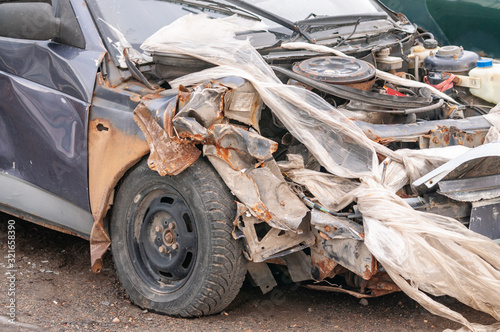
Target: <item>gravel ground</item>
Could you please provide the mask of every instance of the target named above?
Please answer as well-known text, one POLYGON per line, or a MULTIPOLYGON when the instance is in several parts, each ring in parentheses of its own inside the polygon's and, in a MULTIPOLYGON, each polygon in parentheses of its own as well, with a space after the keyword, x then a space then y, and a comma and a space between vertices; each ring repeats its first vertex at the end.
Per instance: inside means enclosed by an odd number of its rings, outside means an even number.
MULTIPOLYGON (((402 293, 391 294, 364 302, 348 295, 309 290, 285 280, 283 276, 278 276, 280 286, 263 296, 258 288, 254 288, 246 281, 239 295, 226 311, 218 315, 193 319, 181 319, 150 313, 131 304, 115 275, 110 253, 106 253, 103 273, 93 274, 90 270, 89 245, 87 241, 15 219, 16 241, 16 263, 17 267, 15 289, 17 323, 13 327, 7 320, 9 298, 6 271, 8 267, 7 254, 7 226, 12 217, 0 214, 0 274, 5 280, 0 283, 0 331, 29 331, 36 329, 47 331, 77 331, 81 330, 102 331, 277 331, 287 330, 324 331, 438 331, 448 328, 457 329, 459 325, 431 314, 402 293)), ((443 297, 438 300, 475 322, 489 324, 495 321, 489 316, 471 309, 449 297, 443 297)))

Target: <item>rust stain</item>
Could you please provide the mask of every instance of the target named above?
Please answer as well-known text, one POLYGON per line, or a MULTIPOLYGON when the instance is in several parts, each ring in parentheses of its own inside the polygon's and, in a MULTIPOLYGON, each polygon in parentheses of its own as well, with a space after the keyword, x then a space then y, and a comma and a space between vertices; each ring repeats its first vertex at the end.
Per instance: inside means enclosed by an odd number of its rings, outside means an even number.
POLYGON ((267 222, 271 220, 272 219, 272 215, 271 214, 267 208, 263 203, 259 203, 255 205, 250 207, 252 211, 253 211, 256 213, 256 217, 261 220, 267 222))
POLYGON ((148 165, 150 169, 155 170, 162 176, 169 175, 175 175, 179 174, 197 160, 202 152, 192 144, 181 144, 171 139, 160 125, 154 119, 149 110, 145 105, 140 103, 134 111, 134 120, 138 125, 145 136, 150 149, 150 155, 148 161, 148 165))
POLYGON ((449 132, 448 132, 444 134, 443 136, 443 140, 447 146, 448 144, 449 146, 450 140, 450 136, 449 132))
POLYGON ((377 260, 373 256, 372 254, 371 266, 365 265, 365 270, 361 276, 363 279, 368 280, 377 272, 377 260))
POLYGON ((98 266, 101 256, 107 250, 102 247, 110 244, 110 239, 103 225, 103 220, 109 208, 110 198, 116 185, 128 169, 140 160, 149 150, 147 142, 138 138, 134 135, 129 135, 119 130, 107 119, 98 119, 90 120, 89 127, 88 141, 89 159, 89 192, 91 209, 94 220, 94 224, 91 233, 90 241, 91 245, 91 263, 94 271, 99 271, 98 266), (100 130, 105 127, 108 130, 100 130))
POLYGON ((365 287, 371 290, 373 295, 378 296, 385 295, 391 293, 401 291, 401 290, 392 280, 386 272, 376 272, 370 280, 366 281, 365 287))
POLYGON ((334 261, 329 259, 325 257, 322 257, 325 259, 319 259, 313 255, 314 256, 311 256, 312 265, 318 269, 319 275, 318 279, 316 280, 319 281, 323 280, 326 278, 330 277, 333 271, 337 265, 334 261))
POLYGON ((174 142, 181 143, 186 143, 192 141, 203 143, 205 142, 205 138, 200 134, 193 134, 189 132, 181 132, 183 133, 178 133, 179 137, 183 139, 187 139, 188 141, 176 139, 173 139, 174 142))
POLYGON ((176 108, 178 101, 178 96, 175 101, 176 102, 170 102, 167 106, 165 112, 164 111, 163 127, 168 136, 171 138, 173 137, 173 126, 172 122, 176 112, 176 108))
POLYGON ((179 85, 178 90, 179 90, 178 95, 178 109, 180 110, 184 108, 184 107, 191 98, 191 93, 187 88, 182 85, 179 85))

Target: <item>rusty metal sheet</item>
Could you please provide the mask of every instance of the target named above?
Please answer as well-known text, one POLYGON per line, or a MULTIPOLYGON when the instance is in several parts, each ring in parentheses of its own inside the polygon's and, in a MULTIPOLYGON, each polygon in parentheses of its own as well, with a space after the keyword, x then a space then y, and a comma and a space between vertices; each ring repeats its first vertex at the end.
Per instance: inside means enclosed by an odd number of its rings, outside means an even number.
POLYGON ((366 280, 370 279, 377 272, 377 262, 364 243, 365 242, 352 239, 326 239, 320 236, 318 239, 320 241, 319 245, 323 248, 325 256, 340 265, 346 268, 366 280))
POLYGON ((258 131, 260 130, 259 123, 261 116, 261 111, 263 106, 263 102, 259 95, 251 83, 245 81, 245 83, 231 91, 233 92, 230 97, 229 105, 224 114, 227 118, 238 121, 251 126, 258 131))
POLYGON ((261 168, 251 169, 247 173, 255 182, 258 188, 260 196, 262 201, 269 210, 273 216, 272 220, 282 225, 285 225, 288 229, 297 230, 304 219, 309 210, 305 205, 298 197, 295 193, 291 191, 287 183, 281 178, 276 177, 268 167, 259 167, 261 168))
POLYGON ((461 145, 472 148, 484 144, 486 135, 487 135, 488 131, 487 129, 481 130, 461 130, 455 127, 438 126, 436 130, 431 130, 428 134, 420 136, 419 141, 420 148, 434 148, 450 146, 461 145))
POLYGON ((324 233, 328 235, 329 238, 334 239, 344 239, 348 238, 356 240, 364 240, 364 235, 363 226, 352 221, 346 218, 338 217, 334 216, 330 214, 313 209, 311 212, 311 224, 315 226, 315 228, 324 233))
POLYGON ((150 150, 150 155, 148 160, 148 164, 151 169, 157 171, 161 176, 170 175, 177 175, 196 161, 202 152, 192 144, 187 143, 183 144, 173 140, 169 137, 165 131, 155 120, 148 109, 144 104, 140 103, 134 111, 134 120, 140 128, 144 134, 148 143, 150 150))
POLYGON ((380 271, 374 274, 370 280, 365 280, 361 281, 357 288, 359 291, 337 287, 333 285, 306 285, 305 287, 310 289, 324 291, 343 293, 351 295, 357 298, 372 298, 388 294, 395 292, 402 291, 392 280, 386 272, 380 271), (367 289, 370 292, 366 292, 367 289))
POLYGON ((402 291, 392 280, 388 274, 384 271, 379 271, 368 280, 362 280, 360 284, 362 290, 366 289, 370 289, 374 296, 380 296, 395 292, 402 291))
POLYGON ((140 160, 149 150, 147 142, 133 133, 129 134, 115 127, 109 119, 97 118, 92 118, 89 123, 89 192, 91 208, 94 221, 90 239, 91 253, 91 264, 93 272, 99 272, 102 263, 101 258, 110 244, 110 239, 108 234, 103 225, 103 220, 110 206, 110 200, 115 186, 129 168, 140 160))
POLYGON ((312 268, 310 256, 306 255, 303 250, 289 255, 284 256, 286 263, 288 271, 293 282, 299 282, 309 280, 313 279, 312 278, 311 270, 312 268))
POLYGON ((234 223, 243 234, 247 250, 246 254, 248 259, 254 262, 262 262, 268 259, 284 256, 304 249, 312 245, 315 239, 309 225, 302 226, 299 232, 286 231, 270 227, 263 236, 264 229, 260 229, 259 237, 257 233, 256 225, 261 224, 263 221, 253 217, 247 208, 238 202, 238 214, 234 223))
POLYGON ((213 140, 212 144, 225 149, 232 149, 237 150, 243 153, 247 153, 259 160, 264 160, 269 158, 278 148, 278 143, 275 142, 260 135, 232 125, 224 124, 213 125, 209 130, 213 136, 213 140))
MULTIPOLYGON (((249 208, 255 216, 261 220, 268 222, 272 220, 272 215, 261 200, 260 197, 257 185, 252 178, 243 172, 233 168, 228 162, 214 154, 209 150, 215 150, 216 147, 204 145, 204 153, 217 171, 225 183, 234 195, 249 208)), ((240 162, 235 157, 234 162, 240 162)))
POLYGON ((224 96, 229 89, 221 86, 206 87, 208 86, 199 85, 194 88, 189 97, 189 100, 185 103, 176 116, 177 117, 187 117, 194 118, 204 127, 208 128, 215 124, 220 122, 224 117, 224 109, 225 105, 224 100, 224 96))
POLYGON ((270 292, 273 288, 277 286, 277 283, 271 271, 266 263, 261 263, 249 262, 247 267, 249 275, 254 284, 260 288, 263 294, 270 292))
POLYGON ((360 299, 365 298, 373 298, 377 296, 373 294, 365 294, 350 290, 338 287, 323 285, 306 285, 303 287, 314 290, 324 291, 348 294, 360 299))
POLYGON ((172 123, 176 130, 178 136, 183 139, 188 139, 196 142, 203 143, 207 141, 210 136, 208 130, 204 127, 198 122, 197 122, 195 118, 187 117, 176 117, 172 122, 172 123))
MULTIPOLYGON (((327 278, 335 277, 334 269, 339 265, 336 262, 329 258, 328 258, 322 245, 322 241, 317 237, 314 245, 310 247, 311 253, 312 276, 315 281, 321 281, 327 278)), ((314 232, 317 234, 317 231, 314 232)))
POLYGON ((248 159, 249 155, 230 149, 222 149, 214 146, 204 145, 203 151, 228 187, 239 200, 250 209, 252 215, 263 221, 267 222, 273 227, 286 230, 297 230, 309 210, 304 204, 290 189, 284 180, 275 176, 271 170, 267 167, 260 167, 255 169, 251 159, 248 159))

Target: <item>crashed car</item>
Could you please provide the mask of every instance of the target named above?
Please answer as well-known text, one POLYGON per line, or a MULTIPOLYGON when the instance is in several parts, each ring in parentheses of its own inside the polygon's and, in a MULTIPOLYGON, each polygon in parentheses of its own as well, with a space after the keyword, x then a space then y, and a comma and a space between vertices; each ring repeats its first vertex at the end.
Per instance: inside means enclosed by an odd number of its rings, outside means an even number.
POLYGON ((222 1, 61 0, 38 2, 9 1, 0 3, 0 210, 33 222, 90 240, 92 270, 99 273, 104 254, 110 246, 117 274, 133 303, 152 311, 185 317, 213 314, 226 308, 239 291, 247 272, 254 284, 266 293, 277 285, 269 266, 277 265, 296 282, 303 282, 307 287, 348 293, 358 297, 372 297, 403 290, 428 309, 473 328, 467 320, 436 304, 425 294, 450 295, 499 319, 500 299, 494 290, 500 279, 500 247, 491 240, 500 238, 498 213, 500 192, 499 93, 491 92, 496 64, 458 46, 443 46, 413 25, 404 15, 390 11, 373 0, 304 2, 295 1, 284 9, 279 1, 222 1), (327 281, 340 276, 346 280, 342 288, 327 281))

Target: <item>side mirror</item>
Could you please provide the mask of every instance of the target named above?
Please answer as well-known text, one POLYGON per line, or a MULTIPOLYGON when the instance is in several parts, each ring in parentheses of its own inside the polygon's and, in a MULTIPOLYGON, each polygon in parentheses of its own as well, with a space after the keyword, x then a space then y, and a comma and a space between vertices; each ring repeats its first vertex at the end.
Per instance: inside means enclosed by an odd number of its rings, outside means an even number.
POLYGON ((0 3, 0 36, 20 39, 43 40, 48 40, 58 36, 60 27, 60 20, 54 16, 51 5, 46 3, 0 3))

